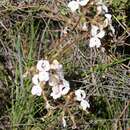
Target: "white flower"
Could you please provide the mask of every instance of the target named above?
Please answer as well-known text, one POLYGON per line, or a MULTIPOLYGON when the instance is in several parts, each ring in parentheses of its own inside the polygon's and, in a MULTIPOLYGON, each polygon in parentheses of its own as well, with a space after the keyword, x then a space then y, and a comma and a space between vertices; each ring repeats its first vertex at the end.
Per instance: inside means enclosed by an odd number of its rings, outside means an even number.
POLYGON ((89 47, 92 48, 94 47, 99 48, 101 46, 101 42, 99 38, 103 38, 105 35, 105 31, 101 29, 97 26, 95 25, 91 25, 91 33, 92 37, 90 39, 89 43, 89 47), (99 33, 97 32, 100 31, 99 33))
POLYGON ((50 69, 50 65, 48 60, 39 60, 37 64, 37 69, 40 71, 49 71, 50 69))
POLYGON ((95 25, 91 25, 91 34, 92 36, 96 36, 98 32, 99 28, 99 27, 95 25))
POLYGON ((53 107, 48 103, 50 102, 46 101, 46 106, 45 106, 47 110, 53 107))
POLYGON ((105 32, 106 31, 102 30, 96 35, 96 37, 101 38, 103 38, 105 36, 105 32))
POLYGON ((63 115, 62 119, 62 123, 63 127, 66 127, 67 124, 65 119, 63 115))
POLYGON ((32 78, 32 83, 36 85, 40 84, 39 83, 39 78, 38 74, 35 74, 32 78))
POLYGON ((99 38, 103 38, 105 35, 105 31, 100 29, 99 27, 95 25, 91 25, 91 35, 94 37, 95 36, 99 38), (97 32, 100 31, 99 33, 97 32))
POLYGON ((79 10, 79 6, 80 7, 78 2, 76 1, 72 1, 68 3, 68 6, 72 12, 75 12, 78 8, 79 10))
POLYGON ((87 108, 90 108, 90 104, 87 102, 89 101, 83 100, 80 102, 80 105, 85 112, 87 108))
POLYGON ((105 13, 108 13, 108 7, 104 4, 102 4, 102 8, 104 12, 105 10, 105 13))
POLYGON ((62 84, 61 84, 57 86, 52 87, 52 91, 51 95, 53 98, 54 99, 60 98, 61 96, 66 95, 69 91, 70 89, 69 82, 64 79, 62 84))
POLYGON ((49 79, 49 73, 45 71, 41 71, 43 72, 39 72, 39 81, 43 81, 47 82, 49 79))
POLYGON ((76 100, 79 101, 83 100, 86 96, 86 94, 84 90, 79 89, 75 91, 76 100))
POLYGON ((101 42, 99 38, 97 37, 92 37, 91 39, 90 37, 89 46, 91 48, 95 47, 98 48, 101 46, 101 42))
POLYGON ((108 20, 110 24, 112 21, 112 15, 110 14, 105 14, 105 16, 108 20))
POLYGON ((78 3, 82 6, 86 6, 89 1, 90 0, 78 0, 78 3))
POLYGON ((57 99, 61 97, 62 95, 60 90, 58 86, 54 86, 56 87, 52 87, 52 93, 49 95, 53 97, 53 99, 57 99))
POLYGON ((70 88, 69 82, 64 79, 63 82, 63 84, 59 85, 60 90, 62 95, 65 95, 69 92, 70 88))
POLYGON ((107 23, 107 27, 109 25, 110 28, 113 34, 115 34, 115 30, 113 26, 112 25, 112 15, 110 14, 105 14, 106 20, 105 18, 104 23, 107 23))
POLYGON ((113 34, 115 34, 115 30, 113 26, 111 25, 113 24, 110 24, 110 28, 113 34))
POLYGON ((41 96, 42 92, 42 90, 40 86, 38 85, 34 85, 36 86, 33 86, 31 91, 32 95, 34 95, 41 96))
POLYGON ((104 3, 100 2, 98 2, 97 5, 97 12, 98 16, 99 14, 108 13, 108 8, 104 3))

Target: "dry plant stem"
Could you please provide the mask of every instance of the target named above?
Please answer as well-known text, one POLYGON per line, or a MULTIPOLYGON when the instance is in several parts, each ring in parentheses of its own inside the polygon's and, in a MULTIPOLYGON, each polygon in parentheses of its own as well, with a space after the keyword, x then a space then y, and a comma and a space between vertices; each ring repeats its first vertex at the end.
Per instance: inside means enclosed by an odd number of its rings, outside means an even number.
POLYGON ((50 105, 48 100, 46 96, 44 91, 45 83, 46 82, 43 82, 39 85, 41 85, 42 91, 42 95, 44 100, 46 104, 46 108, 47 110, 51 110, 53 107, 50 105))
POLYGON ((70 116, 70 118, 73 124, 72 129, 73 129, 77 128, 74 116, 70 111, 71 110, 67 109, 68 113, 70 116))
POLYGON ((47 53, 47 57, 49 57, 49 59, 55 59, 56 57, 62 58, 63 54, 64 54, 70 50, 70 48, 71 50, 73 46, 77 43, 79 42, 77 41, 80 41, 88 36, 86 34, 81 37, 79 34, 76 38, 76 39, 71 42, 70 42, 67 44, 62 48, 60 47, 60 43, 59 43, 57 48, 53 49, 52 49, 47 53), (59 47, 59 48, 58 49, 58 47, 59 47), (61 57, 59 57, 59 56, 60 56, 61 57))
MULTIPOLYGON (((115 126, 118 126, 119 123, 120 125, 120 117, 121 119, 123 115, 124 115, 128 108, 130 103, 130 101, 127 101, 127 102, 124 109, 123 110, 119 116, 116 121, 115 126)), ((118 127, 116 127, 116 128, 117 128, 118 127)))
POLYGON ((38 53, 38 61, 40 59, 40 55, 42 44, 43 40, 44 42, 44 37, 48 27, 49 22, 50 24, 50 20, 49 18, 47 22, 46 23, 44 19, 44 21, 46 25, 44 30, 43 31, 42 36, 40 40, 40 43, 38 53))
POLYGON ((115 15, 113 15, 114 18, 119 24, 127 33, 130 37, 130 34, 121 22, 117 19, 115 15))
POLYGON ((45 101, 47 112, 46 116, 43 118, 49 117, 52 113, 53 111, 52 110, 53 108, 49 103, 46 96, 45 95, 44 91, 43 89, 42 94, 43 98, 45 101))

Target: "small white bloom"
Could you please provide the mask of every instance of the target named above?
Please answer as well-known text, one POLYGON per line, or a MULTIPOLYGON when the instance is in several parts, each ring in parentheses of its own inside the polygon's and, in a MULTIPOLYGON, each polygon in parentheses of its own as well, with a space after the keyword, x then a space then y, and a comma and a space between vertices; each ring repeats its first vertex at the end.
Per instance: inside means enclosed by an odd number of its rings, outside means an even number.
POLYGON ((90 108, 90 104, 87 102, 89 101, 83 100, 80 102, 80 105, 85 112, 87 108, 90 108))
POLYGON ((75 12, 78 8, 79 10, 79 3, 76 1, 72 1, 68 3, 68 6, 72 12, 75 12))
POLYGON ((115 34, 115 30, 113 26, 112 25, 112 15, 110 14, 105 14, 106 19, 105 19, 104 23, 107 22, 107 26, 108 24, 113 34, 115 34))
POLYGON ((49 95, 53 97, 53 99, 57 99, 61 97, 62 95, 60 90, 58 86, 54 86, 56 87, 52 87, 52 93, 49 95))
POLYGON ((47 82, 49 79, 49 73, 45 71, 41 71, 43 72, 39 72, 39 81, 43 81, 47 82))
POLYGON ((32 78, 32 83, 36 85, 40 84, 39 83, 39 78, 38 74, 35 74, 32 78))
POLYGON ((102 9, 106 12, 104 13, 108 13, 108 7, 104 4, 102 4, 102 9))
POLYGON ((110 24, 112 21, 112 15, 110 14, 105 14, 105 16, 108 20, 110 24))
POLYGON ((41 96, 42 92, 42 90, 40 86, 38 85, 34 86, 33 86, 31 91, 32 95, 34 95, 41 96))
POLYGON ((50 69, 50 65, 48 60, 39 60, 37 64, 37 69, 40 71, 49 71, 50 69))
POLYGON ((111 25, 113 24, 110 24, 110 28, 113 34, 115 34, 115 30, 113 26, 111 25))
POLYGON ((57 86, 52 87, 52 91, 51 95, 53 98, 54 99, 60 98, 62 95, 66 95, 69 91, 70 89, 69 82, 64 79, 63 82, 64 83, 57 86))
POLYGON ((66 127, 67 124, 65 119, 63 115, 62 119, 62 123, 63 127, 66 127))
POLYGON ((79 101, 83 100, 86 96, 86 94, 84 90, 79 89, 75 91, 76 100, 79 101))
POLYGON ((53 108, 49 103, 50 102, 46 101, 46 106, 45 106, 47 110, 53 108))
POLYGON ((105 36, 105 32, 106 31, 102 30, 96 35, 96 37, 101 38, 103 38, 105 36))
POLYGON ((92 37, 91 39, 90 37, 89 46, 91 48, 95 47, 98 48, 101 46, 101 42, 99 38, 97 37, 92 37))
POLYGON ((89 1, 90 0, 78 0, 78 3, 82 6, 86 6, 89 1))
POLYGON ((98 16, 99 14, 108 13, 108 8, 104 3, 100 2, 98 2, 97 5, 97 12, 98 16))
POLYGON ((105 35, 105 31, 97 26, 95 25, 91 25, 91 33, 92 37, 90 38, 89 45, 90 48, 97 47, 98 49, 101 45, 101 42, 99 38, 103 38, 105 35), (100 32, 98 34, 98 32, 100 28, 100 32))
POLYGON ((91 34, 92 36, 96 36, 98 32, 99 28, 99 27, 95 25, 91 25, 91 34))
POLYGON ((64 79, 63 82, 63 84, 59 85, 60 90, 62 95, 65 95, 69 92, 70 88, 69 82, 64 79))

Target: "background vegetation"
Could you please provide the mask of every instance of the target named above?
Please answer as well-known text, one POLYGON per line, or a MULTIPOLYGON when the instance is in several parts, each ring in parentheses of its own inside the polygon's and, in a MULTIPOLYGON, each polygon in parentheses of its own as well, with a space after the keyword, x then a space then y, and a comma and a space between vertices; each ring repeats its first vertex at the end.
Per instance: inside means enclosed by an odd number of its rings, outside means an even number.
MULTIPOLYGON (((105 37, 102 47, 99 49, 89 49, 88 42, 89 32, 82 32, 79 28, 78 17, 71 13, 66 6, 68 2, 65 0, 49 0, 47 1, 43 0, 39 1, 35 0, 0 0, 0 129, 3 130, 59 130, 61 129, 72 130, 72 123, 68 115, 66 115, 67 127, 63 128, 61 121, 61 117, 62 109, 57 109, 49 115, 45 109, 44 100, 40 97, 32 96, 30 91, 32 86, 31 81, 33 67, 36 65, 37 61, 42 58, 57 59, 64 65, 65 78, 71 83, 71 89, 81 88, 85 89, 90 105, 89 113, 86 113, 80 110, 77 111, 78 108, 73 108, 71 111, 75 117, 75 121, 77 125, 77 129, 84 130, 130 130, 130 53, 130 0, 111 0, 105 1, 109 7, 110 11, 113 16, 113 23, 116 33, 114 36, 109 35, 105 37), (68 27, 68 32, 65 36, 61 36, 65 27, 68 27)), ((86 13, 91 14, 91 11, 86 13)))

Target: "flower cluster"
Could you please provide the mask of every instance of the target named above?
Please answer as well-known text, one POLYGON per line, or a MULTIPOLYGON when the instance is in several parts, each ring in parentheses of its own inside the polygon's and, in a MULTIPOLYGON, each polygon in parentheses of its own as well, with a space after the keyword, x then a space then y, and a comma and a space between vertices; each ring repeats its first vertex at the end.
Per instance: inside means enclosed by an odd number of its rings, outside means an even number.
POLYGON ((86 95, 86 94, 84 90, 79 89, 75 91, 76 100, 79 101, 80 101, 80 105, 83 110, 86 111, 87 108, 90 108, 90 105, 86 99, 85 101, 86 95))
POLYGON ((80 6, 86 6, 89 1, 90 0, 80 0, 74 1, 74 0, 70 2, 69 1, 68 6, 72 12, 74 12, 80 8, 80 6))
MULTIPOLYGON (((43 85, 47 84, 52 87, 51 88, 52 92, 50 94, 51 97, 55 100, 61 97, 62 96, 67 95, 70 90, 70 85, 68 81, 64 78, 63 68, 62 64, 60 64, 57 60, 53 60, 51 64, 50 64, 48 60, 39 60, 36 66, 36 70, 37 72, 32 78, 32 83, 34 84, 31 91, 32 95, 34 95, 41 96, 43 92, 43 85)), ((75 97, 77 101, 80 101, 80 105, 82 109, 86 111, 86 109, 90 107, 89 103, 85 100, 86 96, 85 92, 82 90, 79 89, 75 91, 75 97)))
POLYGON ((97 5, 97 15, 96 13, 97 17, 99 15, 104 15, 105 19, 103 22, 103 25, 100 24, 99 26, 91 24, 91 37, 89 42, 89 46, 90 48, 94 47, 99 48, 101 45, 101 40, 99 39, 101 39, 105 36, 105 32, 104 28, 109 27, 114 35, 115 31, 115 30, 113 26, 112 25, 112 15, 108 13, 108 9, 106 5, 104 3, 100 2, 98 2, 97 5))
POLYGON ((64 99, 63 107, 60 103, 60 108, 61 106, 63 111, 62 114, 62 119, 61 117, 63 127, 67 127, 67 123, 65 119, 65 115, 67 112, 70 116, 71 121, 72 119, 73 124, 73 128, 76 128, 76 124, 74 120, 74 117, 69 110, 69 109, 71 106, 71 105, 67 105, 68 104, 72 103, 72 105, 73 106, 78 104, 73 102, 80 102, 80 108, 85 111, 87 112, 87 108, 90 108, 90 105, 86 99, 86 95, 85 91, 80 89, 76 90, 70 92, 70 85, 68 81, 64 78, 63 66, 57 60, 53 60, 51 63, 47 60, 39 60, 36 66, 36 73, 32 78, 32 80, 33 86, 31 91, 32 95, 42 96, 45 101, 45 108, 49 111, 51 112, 52 108, 53 110, 57 107, 51 105, 48 100, 46 96, 45 91, 47 89, 43 89, 46 87, 51 88, 51 93, 49 88, 48 90, 49 90, 47 94, 48 96, 52 97, 53 100, 55 100, 64 96, 65 101, 64 99), (67 106, 64 108, 65 105, 67 106), (67 110, 66 108, 67 107, 68 107, 67 110))
POLYGON ((38 62, 36 67, 38 72, 38 73, 33 76, 32 81, 32 82, 34 85, 32 88, 31 93, 34 95, 41 96, 42 92, 41 82, 42 83, 46 84, 45 83, 49 80, 49 75, 50 65, 48 60, 42 60, 38 61, 38 62))
POLYGON ((64 95, 65 95, 69 92, 70 88, 69 82, 68 81, 64 79, 63 68, 62 70, 62 65, 56 60, 53 61, 51 65, 48 60, 39 60, 37 64, 36 68, 38 72, 38 73, 33 76, 32 81, 32 82, 34 85, 32 88, 31 93, 34 95, 41 96, 42 92, 42 89, 41 84, 46 84, 46 82, 50 85, 48 86, 52 86, 52 91, 50 95, 51 97, 52 95, 53 99, 55 99, 59 98, 64 95))
MULTIPOLYGON (((103 17, 104 19, 101 23, 99 22, 92 22, 91 25, 91 30, 90 32, 91 36, 89 40, 89 47, 92 48, 94 47, 99 48, 101 45, 101 39, 105 36, 106 32, 105 29, 108 28, 112 31, 113 34, 115 34, 115 30, 113 26, 112 25, 112 16, 109 12, 108 7, 101 1, 103 0, 96 0, 92 2, 91 2, 88 0, 80 0, 74 1, 74 0, 70 2, 69 1, 68 6, 73 13, 78 9, 80 9, 80 6, 84 6, 88 5, 88 1, 91 5, 95 5, 96 7, 96 14, 94 18, 99 17, 103 17)), ((85 30, 88 31, 88 27, 87 26, 89 25, 85 24, 88 22, 84 22, 86 23, 83 23, 82 30, 85 31, 85 30)))
POLYGON ((91 37, 89 42, 89 46, 90 48, 94 47, 99 48, 101 45, 101 40, 99 39, 101 39, 105 36, 105 32, 104 28, 108 27, 109 26, 113 34, 115 33, 115 30, 113 26, 112 25, 112 16, 109 12, 108 14, 108 9, 106 5, 102 2, 97 2, 97 16, 99 15, 103 15, 105 18, 104 22, 103 20, 103 25, 100 24, 99 26, 93 25, 92 23, 91 28, 91 37))
POLYGON ((52 73, 49 81, 49 85, 52 86, 52 91, 50 95, 54 98, 53 99, 61 98, 60 97, 65 95, 69 92, 70 88, 69 82, 66 80, 64 78, 63 68, 61 64, 58 64, 60 63, 56 60, 54 60, 51 65, 51 68, 54 73, 53 74, 52 73))

